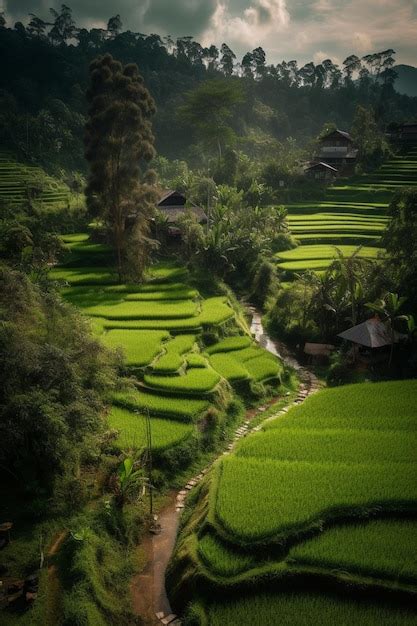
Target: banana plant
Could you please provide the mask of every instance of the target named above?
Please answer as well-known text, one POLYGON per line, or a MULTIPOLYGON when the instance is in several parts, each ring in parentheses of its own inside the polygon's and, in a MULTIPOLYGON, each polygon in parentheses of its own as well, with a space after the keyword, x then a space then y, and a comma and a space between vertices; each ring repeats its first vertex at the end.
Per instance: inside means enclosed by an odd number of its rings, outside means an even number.
POLYGON ((137 494, 140 481, 141 482, 145 482, 146 480, 141 471, 134 469, 134 460, 130 457, 126 457, 120 465, 117 471, 116 496, 116 501, 121 508, 130 498, 137 494))

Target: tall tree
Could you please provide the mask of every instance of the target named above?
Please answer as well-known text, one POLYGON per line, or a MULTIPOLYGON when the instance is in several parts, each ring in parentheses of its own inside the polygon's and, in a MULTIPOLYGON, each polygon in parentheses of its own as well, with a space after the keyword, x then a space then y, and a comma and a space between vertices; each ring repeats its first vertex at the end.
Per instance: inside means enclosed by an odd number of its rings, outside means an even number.
POLYGON ((355 55, 349 55, 343 62, 343 66, 344 66, 343 70, 345 77, 345 84, 352 84, 352 77, 354 72, 360 71, 361 67, 361 60, 355 55))
POLYGON ((208 147, 217 146, 219 160, 222 158, 222 149, 234 140, 234 132, 230 125, 229 121, 233 114, 234 107, 243 100, 242 88, 238 82, 222 79, 214 79, 203 83, 193 91, 187 94, 185 105, 180 110, 181 117, 190 123, 208 147))
POLYGON ((233 72, 234 66, 234 61, 236 58, 236 56, 227 44, 223 43, 220 50, 221 54, 220 62, 220 66, 223 72, 227 76, 231 76, 233 72))
POLYGON ((76 31, 75 22, 72 16, 72 9, 63 3, 59 14, 55 9, 51 8, 50 11, 54 18, 54 22, 50 31, 49 32, 49 37, 54 44, 61 45, 66 43, 68 39, 74 38, 76 31))
POLYGON ((115 16, 111 17, 108 21, 107 26, 107 30, 112 38, 116 37, 121 31, 122 29, 122 23, 119 13, 115 16))
POLYGON ((119 34, 122 29, 123 24, 119 14, 117 14, 110 18, 108 22, 107 23, 107 29, 110 35, 110 37, 115 37, 119 34))
POLYGON ((401 292, 408 297, 408 301, 412 310, 417 310, 417 218, 417 191, 412 188, 406 188, 398 191, 393 197, 388 210, 389 222, 381 242, 387 251, 388 258, 387 262, 393 277, 393 284, 397 285, 401 292))
POLYGON ((32 36, 42 38, 45 36, 45 32, 47 27, 47 23, 43 20, 35 15, 36 14, 29 14, 30 20, 27 28, 27 32, 32 36))
POLYGON ((352 136, 358 148, 358 161, 363 168, 367 169, 371 169, 380 163, 389 151, 389 147, 383 134, 379 129, 372 109, 368 109, 359 105, 356 110, 351 131, 352 136))
POLYGON ((144 271, 151 243, 148 237, 150 216, 155 202, 155 174, 153 170, 144 171, 144 166, 155 156, 154 139, 151 128, 151 118, 155 111, 155 104, 144 83, 135 64, 122 65, 108 54, 96 59, 90 66, 90 87, 87 93, 89 108, 85 139, 85 155, 90 164, 90 172, 86 191, 87 203, 91 213, 104 221, 112 235, 117 255, 117 264, 120 281, 128 273, 134 272, 134 278, 140 279, 144 271))

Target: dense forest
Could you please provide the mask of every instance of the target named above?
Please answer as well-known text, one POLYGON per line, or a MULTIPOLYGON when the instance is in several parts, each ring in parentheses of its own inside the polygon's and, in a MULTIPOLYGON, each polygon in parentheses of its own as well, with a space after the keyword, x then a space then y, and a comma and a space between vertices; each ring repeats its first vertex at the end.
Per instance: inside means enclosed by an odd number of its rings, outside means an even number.
POLYGON ((0 78, 0 142, 28 158, 44 164, 57 172, 59 168, 85 171, 81 138, 86 114, 85 94, 87 86, 89 64, 97 55, 109 53, 124 63, 136 63, 157 105, 157 114, 153 122, 157 153, 171 159, 187 159, 190 165, 205 166, 211 151, 204 134, 182 110, 189 94, 206 81, 214 81, 212 92, 218 106, 223 96, 225 106, 230 109, 230 94, 220 94, 215 82, 220 80, 235 92, 232 118, 227 120, 229 144, 253 158, 265 159, 298 147, 305 148, 326 122, 331 122, 340 128, 349 130, 358 104, 373 108, 379 128, 384 131, 389 124, 416 119, 417 111, 416 99, 395 92, 395 52, 390 49, 360 58, 351 54, 340 67, 328 59, 318 64, 311 62, 299 67, 296 60, 283 61, 275 65, 268 64, 264 50, 259 46, 239 60, 227 44, 205 48, 190 36, 175 40, 155 34, 147 35, 124 30, 119 14, 110 18, 106 29, 77 28, 70 8, 64 5, 59 13, 52 11, 49 22, 31 14, 27 26, 19 22, 13 25, 7 23, 7 15, 0 18, 0 51, 3 69, 0 78))

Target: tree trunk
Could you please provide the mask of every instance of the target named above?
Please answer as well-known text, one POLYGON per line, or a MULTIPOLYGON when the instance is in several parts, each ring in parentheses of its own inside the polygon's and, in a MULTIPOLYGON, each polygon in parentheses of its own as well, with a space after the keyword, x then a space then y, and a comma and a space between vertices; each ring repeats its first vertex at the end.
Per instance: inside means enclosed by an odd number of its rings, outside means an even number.
POLYGON ((123 275, 123 257, 122 253, 123 247, 123 233, 124 229, 122 224, 120 218, 116 221, 114 230, 116 251, 117 259, 117 269, 118 273, 119 283, 122 283, 123 275))
POLYGON ((394 342, 395 336, 394 332, 395 332, 393 328, 391 326, 391 343, 390 350, 389 363, 388 363, 390 368, 391 367, 394 349, 394 342))

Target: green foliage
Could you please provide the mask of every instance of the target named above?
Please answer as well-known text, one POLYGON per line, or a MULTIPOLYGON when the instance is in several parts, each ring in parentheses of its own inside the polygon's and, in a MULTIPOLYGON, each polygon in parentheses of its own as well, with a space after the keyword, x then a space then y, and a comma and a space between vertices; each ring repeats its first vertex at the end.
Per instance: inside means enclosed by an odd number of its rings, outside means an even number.
POLYGON ((253 278, 252 287, 252 297, 255 302, 261 306, 263 306, 269 297, 274 294, 278 286, 278 280, 275 266, 267 261, 262 261, 259 266, 253 278))
POLYGON ((365 169, 372 169, 381 163, 391 151, 384 134, 379 129, 373 111, 362 106, 358 106, 353 121, 351 133, 356 146, 358 147, 358 162, 361 167, 365 169))
POLYGON ((395 282, 401 292, 409 298, 409 303, 414 309, 417 305, 417 300, 416 296, 417 290, 416 286, 417 264, 416 247, 415 243, 417 239, 416 222, 417 191, 410 188, 397 191, 389 206, 388 213, 390 219, 383 237, 383 242, 387 250, 389 267, 393 275, 395 282))
POLYGON ((336 389, 326 389, 308 399, 306 403, 291 410, 290 414, 267 424, 265 428, 310 428, 314 423, 314 428, 333 429, 346 429, 389 430, 411 431, 415 429, 415 406, 414 399, 417 392, 417 381, 413 380, 376 383, 366 383, 342 386, 336 389))
POLYGON ((1 313, 2 321, 0 337, 2 391, 0 429, 3 443, 0 454, 0 461, 3 466, 8 466, 19 481, 52 485, 56 475, 77 463, 84 441, 88 439, 92 448, 95 444, 93 439, 102 428, 101 414, 103 407, 103 396, 112 385, 115 377, 112 360, 105 350, 90 336, 87 325, 79 315, 53 292, 43 292, 24 276, 3 266, 0 273, 1 313))
MULTIPOLYGON (((109 615, 120 624, 128 624, 131 616, 126 599, 126 591, 129 579, 133 571, 133 564, 130 558, 126 558, 126 553, 122 544, 111 535, 98 514, 78 522, 88 524, 81 527, 83 541, 76 541, 69 535, 60 551, 58 559, 58 569, 63 592, 62 617, 65 623, 83 624, 94 626, 108 623, 109 615)), ((135 519, 137 525, 139 520, 135 519)))
POLYGON ((180 117, 187 122, 205 143, 208 147, 217 149, 220 159, 222 155, 222 148, 232 143, 234 139, 234 132, 231 127, 229 121, 233 114, 233 108, 244 100, 243 90, 240 83, 227 81, 223 79, 214 79, 203 83, 196 89, 188 93, 185 104, 180 110, 180 117))

